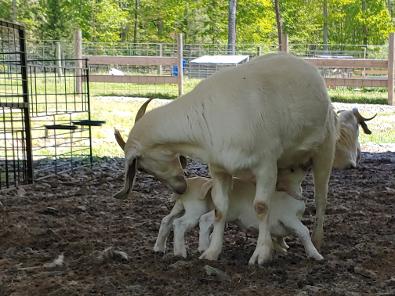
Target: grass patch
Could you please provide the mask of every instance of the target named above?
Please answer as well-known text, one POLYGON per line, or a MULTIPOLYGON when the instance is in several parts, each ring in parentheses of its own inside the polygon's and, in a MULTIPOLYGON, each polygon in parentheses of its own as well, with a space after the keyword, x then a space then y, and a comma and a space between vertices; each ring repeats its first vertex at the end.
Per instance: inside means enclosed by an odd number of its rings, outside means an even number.
MULTIPOLYGON (((120 100, 107 98, 102 98, 92 97, 92 119, 106 120, 106 124, 101 127, 93 127, 93 144, 94 155, 99 156, 117 156, 122 157, 123 153, 114 140, 113 131, 114 127, 118 128, 125 139, 133 125, 135 116, 143 101, 139 101, 124 99, 120 100)), ((366 143, 370 142, 378 144, 381 143, 395 143, 395 109, 389 108, 385 112, 381 112, 376 116, 378 117, 367 123, 373 134, 367 135, 360 130, 360 139, 361 143, 366 143)), ((154 100, 148 108, 148 110, 158 107, 160 103, 154 100)), ((375 112, 364 109, 361 113, 366 116, 370 116, 375 112)))
POLYGON ((368 104, 382 104, 384 105, 388 103, 387 89, 373 88, 353 89, 345 88, 338 88, 334 89, 330 89, 329 94, 333 102, 351 103, 368 104))

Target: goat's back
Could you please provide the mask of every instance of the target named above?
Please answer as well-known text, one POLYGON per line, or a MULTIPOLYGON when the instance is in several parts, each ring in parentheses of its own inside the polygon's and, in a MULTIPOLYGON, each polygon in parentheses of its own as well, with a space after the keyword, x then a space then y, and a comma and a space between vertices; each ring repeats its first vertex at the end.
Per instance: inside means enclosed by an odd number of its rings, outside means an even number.
POLYGON ((182 110, 187 111, 188 119, 195 124, 191 131, 195 140, 205 146, 205 150, 210 152, 209 163, 225 164, 227 170, 238 170, 240 166, 256 162, 261 158, 276 155, 280 161, 280 165, 286 165, 294 162, 296 158, 301 158, 300 154, 318 147, 324 140, 329 130, 333 129, 333 111, 324 82, 317 69, 301 59, 285 54, 274 54, 256 58, 250 62, 232 69, 222 71, 201 82, 195 89, 174 103, 182 110), (243 163, 237 163, 240 158, 243 163))

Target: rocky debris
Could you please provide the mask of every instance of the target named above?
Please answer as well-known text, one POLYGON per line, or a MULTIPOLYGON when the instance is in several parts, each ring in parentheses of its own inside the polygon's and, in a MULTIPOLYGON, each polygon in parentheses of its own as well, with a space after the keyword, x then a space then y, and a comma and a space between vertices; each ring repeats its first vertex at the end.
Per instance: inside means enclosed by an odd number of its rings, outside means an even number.
POLYGON ((123 262, 127 262, 129 260, 129 256, 125 252, 117 250, 116 251, 113 247, 109 247, 107 248, 95 256, 96 258, 96 262, 98 263, 102 263, 107 262, 111 260, 119 261, 123 262))
POLYGON ((217 268, 211 267, 213 266, 205 265, 204 268, 205 271, 208 276, 213 276, 219 280, 222 281, 231 281, 231 277, 223 271, 217 268))

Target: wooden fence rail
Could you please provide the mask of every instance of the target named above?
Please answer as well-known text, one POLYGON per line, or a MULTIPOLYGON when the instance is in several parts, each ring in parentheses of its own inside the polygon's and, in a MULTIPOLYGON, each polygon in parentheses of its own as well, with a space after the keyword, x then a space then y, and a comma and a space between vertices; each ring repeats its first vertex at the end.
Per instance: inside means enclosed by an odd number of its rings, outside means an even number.
MULTIPOLYGON (((390 33, 389 40, 388 59, 364 59, 342 58, 326 58, 322 57, 314 58, 303 58, 308 62, 322 69, 361 69, 361 75, 355 76, 355 71, 350 71, 346 77, 325 77, 327 87, 338 87, 340 86, 358 88, 367 87, 386 87, 388 91, 388 105, 395 105, 394 94, 395 56, 394 52, 395 48, 395 33, 390 33)), ((161 70, 163 66, 178 65, 178 76, 150 75, 124 75, 120 76, 112 75, 90 75, 90 82, 129 83, 158 84, 178 84, 178 89, 179 95, 183 95, 183 71, 181 71, 183 58, 183 46, 182 35, 180 34, 177 39, 177 57, 147 56, 87 56, 91 65, 116 65, 159 66, 161 70)), ((76 32, 76 56, 82 57, 81 33, 76 32)), ((282 48, 285 52, 289 49, 286 43, 282 48)), ((77 87, 82 83, 77 81, 77 87)))
MULTIPOLYGON (((178 91, 179 95, 183 95, 183 71, 181 70, 183 57, 182 51, 183 45, 182 38, 182 34, 179 34, 177 41, 177 57, 146 56, 85 56, 82 58, 87 58, 90 65, 122 65, 145 66, 159 66, 160 71, 158 72, 162 73, 162 66, 172 66, 177 65, 178 69, 177 76, 161 75, 113 75, 91 74, 89 80, 91 82, 123 83, 154 84, 178 84, 178 91)), ((77 31, 76 35, 75 50, 76 55, 82 56, 81 35, 80 31, 77 31)), ((76 84, 77 88, 81 83, 81 79, 77 78, 76 84)))
POLYGON ((368 59, 336 58, 303 58, 308 62, 319 68, 358 69, 362 69, 362 76, 355 77, 349 76, 351 77, 325 77, 327 87, 336 87, 340 86, 357 88, 366 87, 385 87, 388 91, 388 105, 395 105, 394 96, 394 71, 395 63, 394 59, 395 41, 395 33, 390 33, 389 38, 388 60, 380 59, 368 59), (378 76, 367 76, 367 75, 375 74, 378 76))

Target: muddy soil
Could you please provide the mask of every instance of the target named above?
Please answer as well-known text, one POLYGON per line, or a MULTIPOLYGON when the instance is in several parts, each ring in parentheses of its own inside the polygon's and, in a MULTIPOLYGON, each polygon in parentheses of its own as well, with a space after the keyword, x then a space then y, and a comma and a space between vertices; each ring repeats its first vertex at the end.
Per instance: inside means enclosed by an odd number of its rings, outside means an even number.
MULTIPOLYGON (((198 259, 196 229, 188 235, 188 259, 176 258, 171 255, 172 243, 168 242, 168 254, 156 254, 152 250, 162 217, 167 214, 173 205, 169 190, 152 177, 139 173, 132 197, 125 201, 116 200, 111 196, 122 187, 122 159, 102 159, 92 172, 86 169, 80 169, 72 173, 46 179, 31 185, 0 193, 0 295, 277 295, 395 295, 395 152, 378 153, 363 153, 363 161, 358 169, 334 172, 331 179, 325 228, 325 243, 321 252, 326 259, 321 263, 307 259, 301 244, 296 238, 288 238, 289 250, 287 255, 275 254, 271 263, 260 267, 249 267, 247 263, 256 242, 255 237, 248 237, 233 224, 226 227, 224 248, 220 260, 213 262, 198 259), (205 269, 206 265, 220 269, 227 275, 208 275, 205 269)), ((314 207, 311 174, 303 184, 306 209, 303 221, 311 230, 314 220, 314 207)), ((188 169, 189 175, 207 175, 206 167, 197 163, 190 163, 188 169)))

